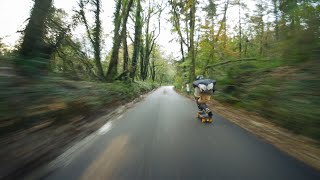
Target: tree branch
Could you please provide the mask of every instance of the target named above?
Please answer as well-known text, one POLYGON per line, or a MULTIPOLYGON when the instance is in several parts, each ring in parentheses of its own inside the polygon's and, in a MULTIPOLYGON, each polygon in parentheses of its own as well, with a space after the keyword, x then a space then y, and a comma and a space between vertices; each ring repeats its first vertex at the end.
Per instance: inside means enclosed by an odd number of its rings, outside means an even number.
MULTIPOLYGON (((80 9, 79 13, 86 28, 86 30, 88 37, 90 40, 93 45, 94 43, 94 41, 91 35, 90 29, 88 23, 85 13, 84 8, 85 4, 84 6, 84 0, 79 0, 79 5, 80 9)), ((86 3, 88 3, 87 1, 86 3)))
POLYGON ((211 68, 218 67, 219 66, 228 64, 237 62, 248 61, 255 61, 259 59, 256 58, 243 58, 245 59, 231 60, 215 64, 209 65, 205 68, 208 69, 206 68, 211 68))

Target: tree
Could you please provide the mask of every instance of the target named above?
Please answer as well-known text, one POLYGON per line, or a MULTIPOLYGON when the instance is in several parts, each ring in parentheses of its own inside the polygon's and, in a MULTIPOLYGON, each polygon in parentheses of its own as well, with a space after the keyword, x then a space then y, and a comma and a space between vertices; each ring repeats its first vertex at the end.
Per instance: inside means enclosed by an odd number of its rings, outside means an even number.
POLYGON ((217 6, 212 0, 208 0, 208 4, 202 9, 206 12, 206 19, 205 24, 201 26, 204 32, 202 36, 199 41, 201 51, 200 52, 200 56, 204 55, 205 56, 205 61, 201 75, 206 75, 207 69, 207 67, 211 61, 215 59, 215 47, 217 43, 215 40, 215 26, 216 26, 215 22, 215 18, 217 14, 217 6))
POLYGON ((238 3, 239 17, 239 56, 241 59, 242 55, 242 33, 241 18, 241 0, 239 0, 238 3))
POLYGON ((101 36, 102 32, 100 14, 101 16, 101 1, 99 0, 92 0, 88 1, 84 0, 79 0, 79 4, 80 10, 77 12, 82 23, 85 25, 87 36, 94 50, 94 57, 96 66, 98 73, 98 77, 100 80, 104 80, 105 78, 101 62, 101 36), (94 11, 93 9, 95 20, 95 22, 92 29, 91 27, 87 19, 86 12, 86 7, 89 2, 93 7, 94 5, 94 11))
POLYGON ((182 61, 185 61, 184 46, 187 46, 188 53, 187 57, 191 60, 191 63, 189 71, 190 72, 189 81, 195 78, 195 60, 196 56, 195 47, 195 42, 194 40, 195 32, 196 16, 195 18, 196 11, 196 7, 197 1, 195 0, 190 0, 182 1, 178 2, 177 0, 172 0, 168 2, 171 6, 171 15, 172 13, 171 21, 174 27, 173 31, 178 33, 179 38, 180 46, 182 57, 182 61), (181 23, 184 22, 185 28, 183 29, 181 23), (183 35, 183 33, 185 35, 185 39, 183 35), (183 21, 182 17, 184 17, 183 21))
POLYGON ((227 20, 227 11, 229 7, 230 2, 229 0, 225 0, 224 12, 223 19, 222 18, 220 29, 219 28, 218 36, 215 36, 218 38, 219 37, 222 30, 223 30, 224 34, 223 38, 224 40, 223 46, 225 50, 226 46, 227 36, 227 22, 226 24, 227 20))
POLYGON ((80 80, 78 79, 87 80, 99 80, 99 77, 95 74, 94 69, 95 69, 95 65, 94 61, 87 56, 88 53, 87 53, 82 50, 84 42, 77 42, 73 40, 72 34, 67 34, 65 38, 63 40, 61 44, 53 56, 51 65, 51 69, 53 72, 60 73, 62 72, 64 76, 70 78, 80 80))
POLYGON ((249 53, 250 56, 261 57, 263 57, 267 52, 268 43, 269 45, 268 39, 273 39, 273 31, 271 36, 271 23, 266 20, 265 20, 267 16, 270 11, 269 11, 267 2, 263 1, 258 1, 252 15, 250 17, 247 13, 246 16, 248 20, 246 23, 246 28, 242 29, 243 38, 241 38, 242 42, 244 39, 244 54, 246 57, 249 53))
POLYGON ((46 43, 44 42, 44 38, 46 30, 46 20, 49 14, 50 10, 52 6, 52 0, 34 0, 34 4, 29 21, 24 31, 24 34, 21 46, 19 52, 20 55, 25 58, 28 58, 28 60, 21 59, 17 61, 17 65, 20 66, 20 70, 25 72, 21 73, 33 74, 37 72, 27 72, 29 68, 33 69, 30 71, 41 71, 42 74, 47 72, 48 68, 47 63, 48 65, 51 54, 46 43), (22 61, 29 61, 27 66, 25 66, 26 63, 22 61), (34 59, 37 58, 37 60, 34 59))
MULTIPOLYGON (((181 2, 177 2, 177 0, 170 0, 169 3, 171 6, 171 12, 172 16, 170 19, 173 25, 173 32, 177 32, 179 39, 178 40, 180 45, 181 59, 183 63, 185 61, 185 57, 184 46, 188 46, 187 47, 189 50, 189 45, 187 42, 186 38, 183 36, 184 32, 182 26, 182 17, 186 11, 186 7, 184 3, 185 2, 179 1, 181 2)), ((185 19, 187 19, 186 17, 185 19)))
POLYGON ((142 49, 141 47, 140 60, 140 76, 143 81, 147 79, 150 61, 150 56, 154 48, 156 39, 159 37, 161 29, 161 14, 163 10, 162 4, 153 3, 153 5, 150 0, 149 0, 147 14, 146 12, 145 19, 145 33, 144 37, 145 43, 144 42, 142 49), (154 16, 157 15, 158 21, 158 27, 154 27, 154 30, 151 31, 150 22, 153 16, 154 16))
POLYGON ((5 55, 7 52, 7 48, 5 44, 4 42, 3 44, 3 38, 0 38, 0 56, 5 55))
POLYGON ((57 9, 53 7, 51 10, 46 22, 46 31, 44 39, 50 50, 50 54, 54 55, 58 50, 66 38, 71 36, 71 28, 72 24, 68 24, 66 19, 68 15, 65 11, 61 9, 57 9))
POLYGON ((265 12, 264 12, 266 8, 264 4, 258 4, 256 5, 257 9, 256 12, 255 10, 256 16, 253 16, 252 19, 253 23, 257 24, 255 26, 256 32, 259 38, 259 55, 262 56, 263 56, 264 47, 264 43, 265 27, 265 23, 263 19, 264 15, 265 12))
POLYGON ((50 11, 50 9, 52 6, 52 0, 35 0, 34 4, 28 24, 24 32, 23 42, 20 49, 20 53, 22 56, 29 57, 33 57, 38 55, 41 53, 43 53, 44 37, 45 32, 46 28, 45 23, 50 11))
POLYGON ((278 14, 279 10, 279 4, 278 6, 279 0, 272 0, 274 8, 273 11, 275 19, 275 37, 277 41, 279 38, 279 22, 278 17, 279 19, 279 12, 278 14))
POLYGON ((156 58, 155 54, 156 54, 154 50, 152 53, 152 55, 150 69, 151 78, 154 83, 156 76, 156 64, 155 66, 156 62, 156 61, 155 57, 156 58))
POLYGON ((142 38, 141 40, 142 32, 142 20, 141 16, 142 10, 141 1, 139 0, 137 0, 137 4, 135 16, 135 27, 134 44, 134 49, 132 59, 132 65, 130 71, 130 77, 133 81, 136 75, 137 64, 139 56, 141 45, 142 38))
POLYGON ((109 81, 111 81, 117 76, 118 70, 117 72, 118 65, 118 61, 120 45, 121 45, 121 40, 126 36, 127 30, 126 26, 130 11, 133 4, 133 0, 125 0, 123 6, 122 13, 120 13, 121 9, 121 0, 117 1, 114 23, 115 27, 114 33, 113 44, 112 53, 107 73, 107 77, 109 81), (120 28, 122 24, 121 32, 120 33, 120 28))
POLYGON ((195 29, 195 23, 196 5, 197 0, 189 0, 191 1, 190 16, 190 49, 189 53, 191 56, 191 63, 192 61, 191 68, 191 80, 196 78, 195 77, 195 45, 194 39, 195 29))
POLYGON ((124 31, 126 32, 124 36, 122 37, 123 45, 123 72, 124 80, 128 80, 129 72, 129 54, 128 50, 127 35, 127 28, 125 25, 124 29, 125 27, 124 31))

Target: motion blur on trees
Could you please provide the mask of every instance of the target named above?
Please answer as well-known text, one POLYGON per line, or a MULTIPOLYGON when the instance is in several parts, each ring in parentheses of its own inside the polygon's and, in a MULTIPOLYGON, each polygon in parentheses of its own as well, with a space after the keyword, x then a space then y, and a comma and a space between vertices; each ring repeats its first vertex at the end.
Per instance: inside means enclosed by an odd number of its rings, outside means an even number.
POLYGON ((14 47, 6 45, 1 36, 0 44, 0 139, 3 143, 0 152, 0 158, 5 157, 11 161, 1 166, 0 179, 8 174, 15 175, 15 168, 38 159, 46 152, 56 152, 54 148, 60 147, 73 140, 97 129, 99 122, 89 122, 91 118, 102 113, 107 113, 121 105, 134 99, 161 85, 172 84, 175 70, 170 56, 165 55, 164 50, 158 42, 158 38, 161 32, 161 25, 164 20, 162 13, 166 5, 166 1, 138 0, 116 0, 112 2, 104 0, 74 0, 75 4, 72 11, 67 12, 63 9, 56 8, 53 0, 33 0, 29 17, 20 17, 26 19, 26 26, 16 30, 21 33, 21 37, 14 47), (113 6, 113 27, 105 27, 104 7, 113 6), (107 34, 106 29, 113 29, 112 34, 107 34), (106 47, 106 44, 113 44, 109 51, 106 47), (106 42, 108 37, 112 37, 112 43, 106 42), (19 149, 25 152, 17 157, 19 149), (35 154, 39 149, 43 151, 35 154), (28 143, 31 138, 33 143, 28 143), (59 129, 64 129, 58 133, 59 129), (23 148, 13 148, 18 146, 23 148))
POLYGON ((101 0, 78 0, 78 7, 75 7, 74 12, 66 12, 61 9, 56 9, 53 5, 51 0, 40 1, 36 0, 33 7, 29 21, 23 33, 23 37, 17 51, 20 59, 16 60, 16 65, 22 75, 40 78, 50 72, 57 74, 62 74, 64 77, 79 80, 86 80, 106 82, 113 82, 117 80, 133 81, 133 79, 159 81, 157 74, 159 68, 155 64, 163 62, 165 57, 151 56, 162 51, 158 48, 156 40, 160 33, 160 17, 165 4, 161 1, 157 2, 150 1, 142 3, 146 8, 145 13, 142 8, 142 4, 139 0, 117 0, 114 15, 113 45, 111 52, 103 52, 104 34, 101 19, 101 13, 103 12, 101 0), (81 40, 73 35, 74 30, 81 26, 85 28, 85 32, 81 40), (151 17, 153 21, 159 21, 159 26, 153 27, 150 22, 151 17), (132 24, 134 23, 134 31, 128 31, 127 26, 132 24), (72 15, 72 22, 67 20, 68 15, 72 15), (103 59, 102 54, 108 54, 107 59, 103 59), (150 72, 156 72, 153 79, 150 72), (139 71, 137 71, 137 65, 141 65, 139 71), (128 43, 128 36, 132 41, 128 43), (131 54, 131 49, 135 50, 131 54))
POLYGON ((233 108, 242 108, 265 117, 274 123, 299 134, 320 140, 320 91, 320 5, 319 0, 155 0, 73 0, 76 4, 71 12, 56 8, 53 0, 33 0, 29 16, 25 18, 26 25, 17 30, 21 35, 20 40, 13 47, 7 45, 0 36, 0 140, 1 144, 0 157, 5 157, 11 161, 1 167, 0 177, 14 172, 16 165, 27 163, 31 164, 48 152, 54 152, 53 147, 65 145, 76 135, 92 132, 99 126, 94 126, 89 117, 114 108, 162 85, 173 84, 180 90, 195 79, 196 75, 200 75, 217 80, 217 90, 213 97, 217 100, 226 103, 233 108), (105 6, 113 6, 113 21, 107 24, 112 28, 112 33, 106 32, 105 17, 105 6), (169 54, 165 50, 170 50, 171 44, 178 47, 179 51, 169 54), (167 29, 172 30, 170 36, 164 38, 161 34, 167 29), (165 47, 159 41, 171 42, 170 47, 165 47), (64 139, 62 141, 50 140, 48 137, 64 139), (18 147, 28 152, 21 154, 18 147), (35 154, 40 149, 44 150, 35 154))
POLYGON ((193 81, 195 74, 201 74, 206 77, 216 79, 218 83, 218 91, 216 95, 216 99, 233 105, 240 108, 245 108, 265 116, 273 122, 291 130, 296 133, 319 139, 320 135, 319 107, 320 99, 319 89, 320 75, 319 71, 320 65, 319 61, 320 55, 320 5, 318 0, 257 0, 254 7, 246 0, 170 0, 171 15, 170 20, 173 26, 173 31, 176 35, 176 40, 181 46, 181 60, 177 62, 178 70, 176 78, 176 86, 180 87, 193 81), (228 25, 228 19, 231 15, 237 18, 228 25), (196 13, 196 19, 193 18, 196 13))
MULTIPOLYGON (((105 107, 112 107, 136 98, 160 85, 173 84, 180 90, 195 79, 196 75, 203 75, 208 78, 216 79, 218 86, 214 98, 235 108, 242 108, 266 117, 274 123, 297 133, 319 140, 320 136, 319 106, 320 102, 320 72, 320 5, 318 0, 259 0, 255 1, 233 0, 113 0, 113 22, 108 24, 113 28, 112 33, 107 34, 104 22, 104 5, 111 4, 109 0, 74 0, 76 4, 72 11, 67 12, 54 6, 54 0, 34 0, 24 28, 16 30, 22 35, 14 47, 8 47, 0 36, 0 137, 6 138, 21 132, 31 132, 67 124, 81 122, 78 117, 93 114, 105 107), (164 40, 179 47, 179 51, 171 55, 165 52, 172 47, 165 47, 160 43, 162 31, 171 29, 171 36, 164 40), (106 45, 110 43, 111 47, 107 50, 106 45)), ((9 151, 5 148, 0 151, 0 156, 9 151)))
MULTIPOLYGON (((124 98, 134 96, 129 93, 137 93, 164 84, 172 82, 175 70, 169 57, 164 56, 163 50, 157 41, 161 31, 162 13, 166 5, 166 1, 116 0, 114 4, 112 47, 110 51, 105 51, 106 37, 102 21, 104 17, 102 15, 103 9, 102 3, 109 3, 101 0, 74 0, 78 3, 71 12, 66 12, 62 9, 54 8, 54 0, 35 0, 25 27, 21 34, 21 39, 14 47, 6 47, 5 43, 0 43, 1 57, 1 85, 1 99, 5 99, 1 104, 1 122, 6 122, 1 127, 6 133, 8 125, 12 130, 23 128, 28 120, 21 120, 31 111, 27 107, 43 103, 43 98, 53 100, 58 93, 63 98, 67 98, 65 90, 72 92, 72 88, 82 90, 89 86, 98 91, 120 91, 114 93, 123 93, 124 98), (23 99, 18 106, 9 108, 8 104, 14 104, 19 98, 23 99), (32 93, 25 94, 25 89, 29 89, 32 93), (79 35, 79 29, 84 29, 83 33, 79 35), (55 88, 56 93, 47 90, 55 88), (100 85, 108 87, 99 89, 100 85), (77 84, 78 87, 74 87, 70 84, 77 84), (139 89, 132 89, 137 85, 139 89), (18 110, 22 113, 16 114, 18 110), (97 83, 94 87, 92 83, 97 83)), ((109 99, 100 103, 104 104, 113 101, 113 95, 108 95, 109 99)), ((73 101, 80 101, 76 97, 73 101)))

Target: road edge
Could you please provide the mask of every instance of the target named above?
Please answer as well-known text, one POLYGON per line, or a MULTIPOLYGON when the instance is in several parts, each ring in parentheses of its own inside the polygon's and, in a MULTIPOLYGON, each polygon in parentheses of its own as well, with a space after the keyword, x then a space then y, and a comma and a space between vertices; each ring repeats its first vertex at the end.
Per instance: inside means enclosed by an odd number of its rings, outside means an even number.
MULTIPOLYGON (((209 108, 215 113, 223 117, 229 121, 235 124, 253 134, 257 136, 261 139, 272 145, 281 151, 289 155, 313 168, 320 171, 320 146, 318 142, 314 140, 307 137, 295 134, 270 122, 267 119, 260 116, 258 114, 249 112, 243 109, 237 109, 229 105, 221 103, 216 100, 212 99, 208 104, 209 108)), ((191 100, 194 100, 192 96, 186 94, 179 91, 175 89, 177 93, 191 100)))
MULTIPOLYGON (((76 137, 71 141, 63 147, 57 147, 57 152, 54 153, 53 157, 46 161, 41 163, 36 167, 32 169, 28 172, 20 172, 19 175, 15 175, 17 179, 22 178, 28 180, 38 179, 42 179, 55 170, 62 166, 59 159, 63 159, 64 153, 68 152, 70 156, 79 149, 86 145, 86 142, 84 142, 88 137, 93 136, 98 132, 100 128, 113 119, 130 109, 130 108, 144 100, 147 96, 151 94, 155 91, 161 87, 157 87, 152 90, 140 95, 134 99, 128 102, 111 107, 115 109, 111 111, 107 111, 110 107, 105 108, 101 109, 106 111, 106 113, 102 113, 94 117, 91 124, 95 124, 96 128, 89 133, 76 137)), ((7 176, 3 179, 11 179, 12 177, 7 176)))

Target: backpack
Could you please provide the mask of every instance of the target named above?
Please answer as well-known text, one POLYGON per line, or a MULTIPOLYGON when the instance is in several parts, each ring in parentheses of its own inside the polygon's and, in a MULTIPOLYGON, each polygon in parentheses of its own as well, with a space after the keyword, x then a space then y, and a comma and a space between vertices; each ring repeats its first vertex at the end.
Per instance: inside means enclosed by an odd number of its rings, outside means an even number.
POLYGON ((208 93, 216 91, 215 90, 216 81, 215 80, 207 79, 200 79, 202 80, 198 80, 193 82, 193 86, 194 88, 198 87, 200 90, 200 92, 204 93, 208 93))

